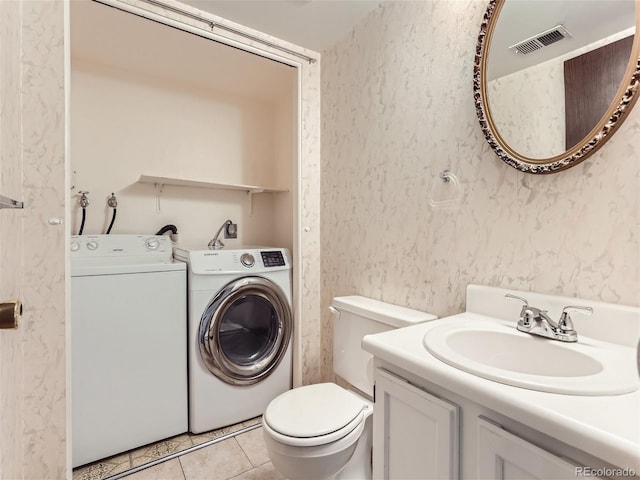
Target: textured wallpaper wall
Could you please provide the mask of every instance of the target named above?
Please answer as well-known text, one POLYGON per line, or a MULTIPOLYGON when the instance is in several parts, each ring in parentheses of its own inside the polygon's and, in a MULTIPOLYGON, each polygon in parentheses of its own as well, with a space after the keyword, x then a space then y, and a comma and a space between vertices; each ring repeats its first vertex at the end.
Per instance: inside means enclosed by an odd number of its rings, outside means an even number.
POLYGON ((473 283, 581 297, 633 305, 640 305, 640 239, 640 106, 635 109, 613 139, 591 158, 565 173, 537 177, 523 174, 499 161, 484 140, 474 110, 472 95, 472 66, 477 35, 486 2, 461 0, 455 1, 385 2, 344 40, 322 55, 322 189, 321 193, 322 263, 323 378, 332 378, 330 314, 325 309, 334 295, 358 294, 447 316, 464 310, 465 286, 473 283), (448 167, 460 180, 460 198, 452 208, 431 208, 429 201, 457 197, 451 184, 443 184, 438 175, 448 167))
MULTIPOLYGON (((22 182, 22 146, 20 142, 22 119, 20 89, 22 12, 18 2, 0 2, 0 71, 0 194, 15 199, 24 199, 22 182)), ((23 370, 23 351, 24 329, 4 330, 0 331, 0 478, 21 478, 23 470, 24 444, 22 417, 23 413, 23 393, 20 387, 23 370)), ((2 209, 0 213, 0 302, 23 297, 21 268, 23 259, 22 235, 14 233, 22 231, 24 210, 2 209)))
POLYGON ((20 298, 23 304, 23 314, 17 330, 2 330, 0 337, 0 479, 61 479, 66 477, 66 430, 65 283, 65 226, 49 222, 53 218, 65 219, 65 113, 64 80, 64 6, 62 1, 32 1, 28 2, 1 2, 0 10, 1 36, 1 116, 2 192, 24 201, 25 209, 17 211, 2 211, 0 242, 2 246, 2 270, 0 286, 2 300, 20 298))

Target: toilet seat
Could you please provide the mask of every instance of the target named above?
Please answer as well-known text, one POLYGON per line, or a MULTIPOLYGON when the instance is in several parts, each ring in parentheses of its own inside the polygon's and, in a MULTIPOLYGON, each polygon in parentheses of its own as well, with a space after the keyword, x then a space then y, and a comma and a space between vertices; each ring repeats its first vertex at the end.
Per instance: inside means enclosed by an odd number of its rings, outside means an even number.
POLYGON ((286 445, 299 446, 318 446, 334 442, 346 436, 363 423, 365 412, 370 406, 360 398, 339 386, 331 383, 323 383, 296 388, 282 394, 271 402, 264 413, 263 420, 265 431, 276 440, 286 445))

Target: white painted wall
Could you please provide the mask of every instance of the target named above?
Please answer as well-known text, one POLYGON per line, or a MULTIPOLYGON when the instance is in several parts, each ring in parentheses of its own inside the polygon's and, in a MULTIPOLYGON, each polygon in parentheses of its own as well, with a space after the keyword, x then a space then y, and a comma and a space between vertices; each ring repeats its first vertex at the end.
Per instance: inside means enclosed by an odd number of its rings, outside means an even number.
MULTIPOLYGON (((253 210, 246 192, 164 186, 158 212, 154 185, 136 183, 141 174, 225 183, 291 188, 294 127, 291 113, 295 71, 291 69, 290 93, 270 102, 231 94, 217 90, 208 90, 73 57, 71 85, 71 147, 75 189, 89 191, 91 204, 87 210, 86 234, 104 233, 110 220, 111 211, 106 205, 106 197, 113 191, 118 198, 118 211, 113 233, 154 233, 166 223, 178 226, 181 244, 204 248, 220 225, 228 218, 239 224, 239 239, 226 242, 229 247, 244 245, 268 245, 292 247, 291 223, 285 235, 280 234, 276 224, 281 217, 291 218, 291 193, 254 195, 253 210), (273 197, 285 197, 277 202, 273 197)), ((80 209, 77 201, 72 203, 73 219, 72 232, 79 231, 80 209)))
MULTIPOLYGON (((294 160, 293 154, 297 149, 297 140, 295 127, 298 123, 298 103, 292 95, 281 100, 275 108, 274 137, 274 153, 276 160, 275 185, 289 186, 291 193, 270 195, 274 212, 271 233, 273 240, 272 244, 286 246, 291 249, 292 241, 292 232, 294 232, 294 193, 297 188, 298 169, 297 164, 294 160)), ((295 85, 290 88, 295 92, 295 85)))

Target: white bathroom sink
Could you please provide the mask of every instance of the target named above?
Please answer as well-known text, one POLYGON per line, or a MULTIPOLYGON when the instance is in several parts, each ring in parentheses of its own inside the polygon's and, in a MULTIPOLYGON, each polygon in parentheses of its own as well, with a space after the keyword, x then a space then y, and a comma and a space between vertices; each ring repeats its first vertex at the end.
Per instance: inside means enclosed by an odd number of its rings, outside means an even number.
POLYGON ((639 381, 635 361, 635 351, 631 348, 579 336, 578 343, 566 343, 516 331, 516 325, 500 320, 491 321, 460 319, 449 321, 426 332, 423 341, 425 348, 438 359, 452 366, 478 376, 509 385, 546 392, 576 395, 614 395, 632 392, 638 389, 639 381))

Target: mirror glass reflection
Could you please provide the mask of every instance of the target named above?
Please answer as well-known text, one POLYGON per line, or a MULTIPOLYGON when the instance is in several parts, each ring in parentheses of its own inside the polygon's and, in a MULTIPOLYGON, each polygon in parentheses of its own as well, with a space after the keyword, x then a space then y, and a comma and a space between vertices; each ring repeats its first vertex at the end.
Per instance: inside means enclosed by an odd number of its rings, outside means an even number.
POLYGON ((622 82, 631 54, 635 25, 635 0, 571 0, 563 1, 533 0, 506 0, 500 12, 487 53, 487 97, 490 113, 498 133, 510 148, 522 156, 532 159, 547 159, 562 154, 583 140, 598 123, 611 105, 622 82))

